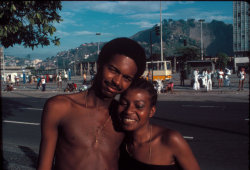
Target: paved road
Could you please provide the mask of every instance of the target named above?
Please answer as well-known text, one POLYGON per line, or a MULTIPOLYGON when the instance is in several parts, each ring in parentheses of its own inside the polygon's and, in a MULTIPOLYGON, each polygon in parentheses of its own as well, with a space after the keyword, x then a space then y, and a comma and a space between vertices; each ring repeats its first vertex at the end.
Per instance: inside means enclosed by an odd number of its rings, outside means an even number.
MULTIPOLYGON (((215 89, 210 93, 201 91, 195 92, 189 87, 184 87, 176 86, 174 94, 160 94, 158 99, 157 112, 152 122, 160 125, 178 130, 185 136, 192 148, 203 170, 241 170, 248 169, 249 133, 249 115, 248 104, 249 90, 247 89, 238 93, 236 86, 219 89, 215 89)), ((43 105, 47 98, 55 95, 65 93, 61 90, 56 90, 55 84, 49 84, 47 91, 43 92, 34 88, 34 85, 25 85, 12 92, 2 92, 2 102, 3 130, 3 139, 4 161, 5 169, 35 169, 36 162, 39 148, 40 134, 40 119, 43 105)))

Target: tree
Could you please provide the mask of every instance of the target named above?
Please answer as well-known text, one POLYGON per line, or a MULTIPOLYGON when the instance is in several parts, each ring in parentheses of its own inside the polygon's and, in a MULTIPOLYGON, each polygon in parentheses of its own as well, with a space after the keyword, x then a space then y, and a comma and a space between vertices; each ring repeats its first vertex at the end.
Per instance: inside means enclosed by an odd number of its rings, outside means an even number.
POLYGON ((60 39, 57 37, 52 37, 54 32, 56 32, 56 28, 52 25, 56 22, 58 23, 62 21, 61 16, 57 13, 62 7, 60 1, 0 1, 0 42, 5 48, 12 47, 16 44, 23 44, 24 47, 28 47, 33 49, 39 45, 46 46, 50 45, 50 41, 56 45, 60 45, 60 39))
POLYGON ((193 46, 187 46, 183 47, 177 48, 175 53, 178 57, 179 55, 178 59, 180 63, 180 67, 183 68, 184 66, 184 64, 186 61, 197 60, 199 59, 199 55, 198 57, 199 52, 198 48, 193 46))
POLYGON ((183 61, 195 60, 199 59, 198 56, 199 52, 197 47, 186 46, 184 47, 177 48, 175 53, 182 58, 182 62, 183 61))
POLYGON ((218 53, 217 56, 218 58, 217 63, 216 63, 218 68, 223 68, 223 69, 227 67, 227 62, 228 64, 229 59, 228 55, 224 53, 218 53))

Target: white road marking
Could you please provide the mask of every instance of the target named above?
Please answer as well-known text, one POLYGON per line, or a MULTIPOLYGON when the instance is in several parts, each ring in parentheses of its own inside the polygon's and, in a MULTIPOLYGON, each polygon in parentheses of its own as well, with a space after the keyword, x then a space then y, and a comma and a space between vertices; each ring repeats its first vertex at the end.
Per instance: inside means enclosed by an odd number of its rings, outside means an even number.
POLYGON ((194 107, 207 108, 221 108, 225 106, 206 106, 192 105, 183 105, 180 107, 194 107))
POLYGON ((185 139, 193 140, 195 138, 191 136, 183 136, 184 140, 185 139))
POLYGON ((41 123, 37 123, 25 122, 15 121, 3 120, 3 122, 8 123, 20 124, 31 125, 39 126, 40 124, 41 123))
POLYGON ((44 110, 41 108, 20 108, 18 109, 29 110, 44 110))

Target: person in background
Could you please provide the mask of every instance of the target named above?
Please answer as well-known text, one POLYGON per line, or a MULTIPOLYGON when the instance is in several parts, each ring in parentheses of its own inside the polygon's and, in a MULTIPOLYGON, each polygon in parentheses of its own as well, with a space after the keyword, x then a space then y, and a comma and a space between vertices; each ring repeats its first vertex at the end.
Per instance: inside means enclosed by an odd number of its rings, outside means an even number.
POLYGON ((148 81, 144 79, 140 79, 134 83, 123 93, 121 95, 118 108, 118 113, 120 120, 120 126, 125 132, 125 138, 121 146, 121 149, 119 163, 119 170, 154 170, 159 169, 184 170, 200 170, 199 165, 190 147, 181 134, 177 131, 172 129, 166 128, 150 123, 150 120, 156 112, 157 92, 152 84, 148 81))
POLYGON ((245 69, 243 66, 238 74, 239 80, 238 92, 239 91, 244 89, 244 82, 246 75, 245 69))
POLYGON ((207 74, 207 88, 206 86, 207 91, 212 91, 212 73, 209 69, 208 71, 207 74))
POLYGON ((59 72, 59 75, 57 77, 57 86, 58 88, 62 88, 62 79, 61 72, 59 72))
POLYGON ((218 73, 218 88, 223 87, 223 83, 224 73, 222 69, 221 67, 218 73))
POLYGON ((207 87, 207 69, 204 69, 202 73, 202 84, 206 89, 207 87))
POLYGON ((87 77, 85 71, 83 74, 83 84, 86 84, 87 80, 87 77))
POLYGON ((224 82, 224 86, 225 86, 229 87, 230 85, 230 77, 229 76, 231 75, 231 71, 227 68, 225 68, 225 73, 224 80, 225 78, 224 82))
POLYGON ((64 82, 67 82, 68 80, 68 76, 66 72, 65 71, 64 78, 64 82))
POLYGON ((198 78, 199 78, 199 74, 198 76, 199 72, 198 69, 195 69, 193 73, 194 82, 193 87, 194 90, 200 90, 200 84, 198 78))
POLYGON ((45 76, 42 76, 41 81, 42 87, 42 91, 45 91, 46 89, 46 80, 45 76))
POLYGON ((173 91, 174 87, 174 84, 171 80, 168 84, 167 82, 166 91, 167 94, 169 91, 173 94, 174 93, 173 91))
POLYGON ((185 81, 185 70, 183 68, 180 73, 180 84, 181 86, 185 86, 184 79, 185 81))
POLYGON ((40 76, 37 76, 37 84, 36 88, 39 89, 40 89, 40 84, 41 80, 40 76))

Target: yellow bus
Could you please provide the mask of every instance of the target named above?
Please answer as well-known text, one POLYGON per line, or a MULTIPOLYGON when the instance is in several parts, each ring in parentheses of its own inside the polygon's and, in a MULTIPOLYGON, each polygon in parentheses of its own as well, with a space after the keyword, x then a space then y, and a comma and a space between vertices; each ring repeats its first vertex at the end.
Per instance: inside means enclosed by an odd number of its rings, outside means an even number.
POLYGON ((143 75, 147 80, 151 80, 152 78, 152 67, 153 69, 153 81, 158 80, 170 80, 172 77, 172 72, 171 61, 153 61, 151 62, 146 62, 146 69, 143 75))

